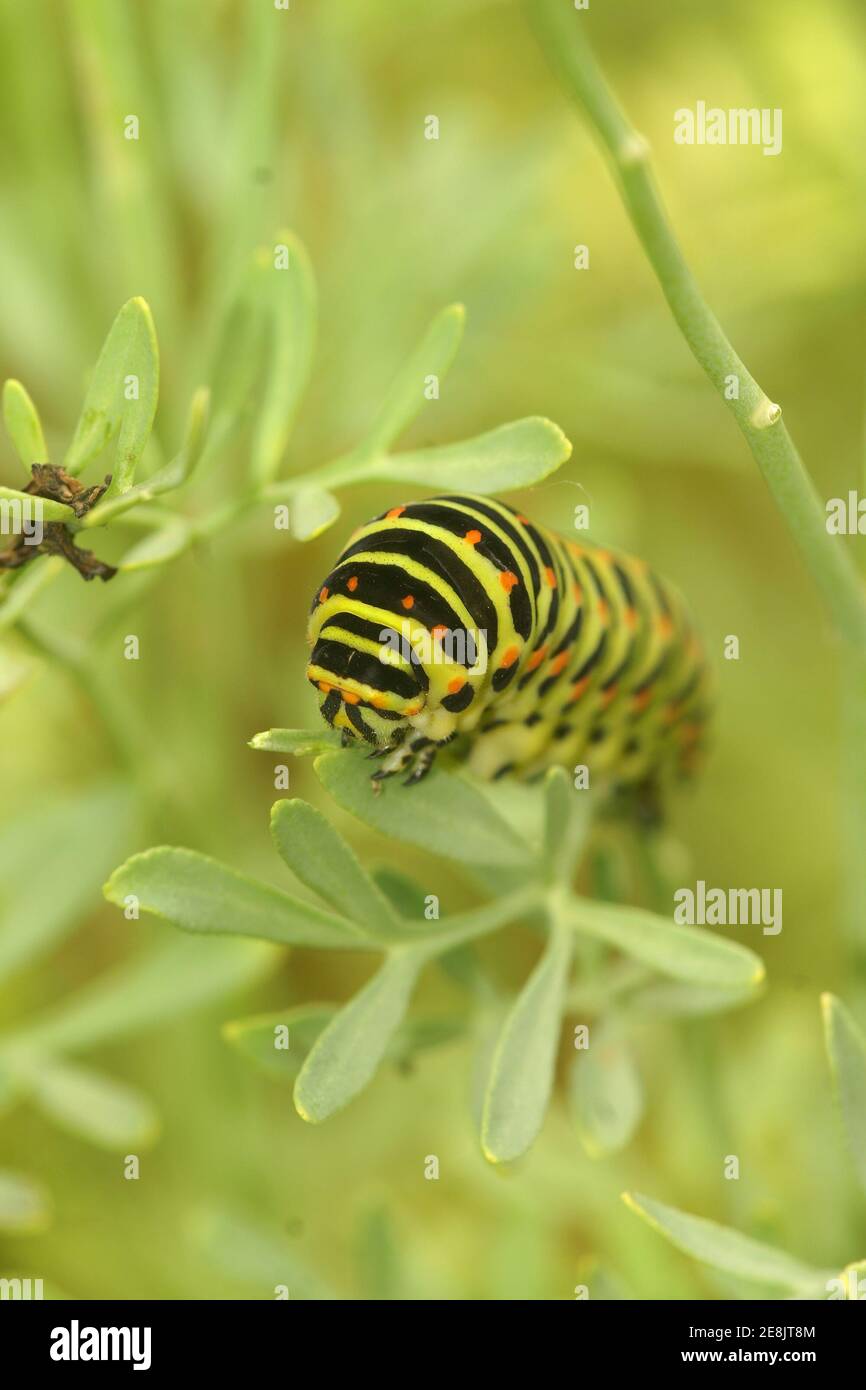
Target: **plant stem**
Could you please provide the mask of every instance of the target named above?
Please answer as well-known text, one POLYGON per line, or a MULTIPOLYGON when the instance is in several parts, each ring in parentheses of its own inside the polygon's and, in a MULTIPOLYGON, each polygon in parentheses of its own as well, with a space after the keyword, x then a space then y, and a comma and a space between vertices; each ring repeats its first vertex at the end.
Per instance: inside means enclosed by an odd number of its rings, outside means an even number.
POLYGON ((529 8, 543 51, 570 95, 580 104, 611 161, 624 204, 677 323, 699 364, 730 408, 829 609, 839 633, 858 647, 866 647, 866 594, 848 551, 826 531, 824 508, 781 417, 781 408, 770 400, 734 350, 704 298, 672 230, 652 174, 648 143, 630 124, 596 62, 584 34, 585 17, 565 0, 529 0, 529 8), (729 398, 735 382, 738 395, 729 398))

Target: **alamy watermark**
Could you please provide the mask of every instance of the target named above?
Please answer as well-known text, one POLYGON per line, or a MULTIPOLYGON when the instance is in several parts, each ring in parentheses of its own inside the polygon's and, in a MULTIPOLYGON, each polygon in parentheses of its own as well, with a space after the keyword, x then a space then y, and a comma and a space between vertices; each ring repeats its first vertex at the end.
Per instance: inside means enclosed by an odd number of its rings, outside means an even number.
POLYGON ((37 497, 24 496, 12 498, 0 498, 0 535, 11 535, 22 536, 24 545, 40 546, 44 538, 44 508, 42 500, 37 497))
POLYGON ((674 112, 674 142, 681 145, 761 145, 765 156, 776 156, 782 152, 782 109, 730 108, 708 107, 706 102, 699 100, 694 108, 680 108, 674 112))
POLYGON ((423 665, 458 664, 467 668, 474 674, 484 674, 487 669, 487 635, 485 630, 448 629, 443 626, 435 627, 430 632, 426 628, 414 627, 409 621, 403 620, 398 631, 397 627, 384 627, 379 633, 380 651, 379 656, 384 665, 398 665, 405 662, 423 665))
POLYGON ((694 888, 679 888, 674 893, 674 922, 680 925, 700 925, 715 926, 760 925, 764 935, 778 935, 782 929, 782 889, 708 888, 704 880, 698 880, 694 888))

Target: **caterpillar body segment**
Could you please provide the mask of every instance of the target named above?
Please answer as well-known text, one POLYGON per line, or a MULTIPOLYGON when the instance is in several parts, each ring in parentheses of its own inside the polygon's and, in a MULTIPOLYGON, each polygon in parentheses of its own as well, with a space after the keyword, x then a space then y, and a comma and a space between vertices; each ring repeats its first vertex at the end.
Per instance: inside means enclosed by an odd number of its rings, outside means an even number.
POLYGON ((656 782, 692 771, 709 708, 709 672, 684 603, 677 590, 636 557, 557 536, 496 499, 454 494, 392 508, 355 532, 314 597, 307 634, 312 651, 306 674, 319 693, 322 716, 348 740, 362 740, 383 757, 375 780, 408 769, 410 780, 421 780, 440 745, 461 734, 470 769, 485 778, 541 775, 550 765, 587 765, 591 776, 619 785, 656 782))

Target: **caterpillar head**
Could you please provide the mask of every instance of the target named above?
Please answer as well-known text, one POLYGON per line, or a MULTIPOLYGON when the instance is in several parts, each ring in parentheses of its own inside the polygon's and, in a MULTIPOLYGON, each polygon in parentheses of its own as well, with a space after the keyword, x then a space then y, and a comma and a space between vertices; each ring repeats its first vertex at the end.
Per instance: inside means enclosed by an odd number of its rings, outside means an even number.
POLYGON ((331 727, 342 730, 377 747, 388 747, 423 710, 426 703, 423 671, 404 654, 400 639, 392 629, 383 628, 340 607, 338 594, 329 600, 317 600, 311 615, 308 636, 312 649, 306 675, 319 694, 321 715, 331 727))

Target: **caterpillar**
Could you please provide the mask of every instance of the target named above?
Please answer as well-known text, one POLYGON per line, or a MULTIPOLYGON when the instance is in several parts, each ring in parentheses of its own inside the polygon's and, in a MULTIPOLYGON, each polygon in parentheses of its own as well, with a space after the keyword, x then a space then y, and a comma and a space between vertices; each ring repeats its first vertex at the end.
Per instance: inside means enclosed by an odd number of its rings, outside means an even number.
POLYGON ((411 784, 429 772, 438 748, 463 734, 469 769, 487 780, 511 773, 528 780, 554 765, 581 765, 616 786, 649 785, 693 771, 708 711, 709 670, 681 595, 642 560, 594 545, 569 542, 496 499, 454 494, 393 507, 355 532, 314 596, 307 638, 312 649, 306 676, 318 692, 323 719, 343 734, 343 744, 365 741, 382 760, 373 783, 404 770, 411 784))

